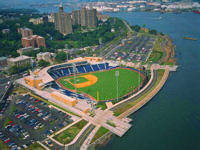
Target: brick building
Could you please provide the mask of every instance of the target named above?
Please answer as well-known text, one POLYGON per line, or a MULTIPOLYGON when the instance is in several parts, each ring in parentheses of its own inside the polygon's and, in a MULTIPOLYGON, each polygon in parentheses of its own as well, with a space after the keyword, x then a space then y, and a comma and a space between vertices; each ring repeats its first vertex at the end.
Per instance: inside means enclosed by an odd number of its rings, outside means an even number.
POLYGON ((22 44, 24 48, 27 47, 31 47, 36 48, 37 47, 38 48, 42 46, 42 47, 46 47, 45 41, 44 37, 43 37, 36 35, 31 35, 33 36, 26 37, 22 37, 22 44))
POLYGON ((31 29, 27 28, 18 28, 18 32, 21 33, 22 37, 28 37, 33 35, 33 33, 31 29))

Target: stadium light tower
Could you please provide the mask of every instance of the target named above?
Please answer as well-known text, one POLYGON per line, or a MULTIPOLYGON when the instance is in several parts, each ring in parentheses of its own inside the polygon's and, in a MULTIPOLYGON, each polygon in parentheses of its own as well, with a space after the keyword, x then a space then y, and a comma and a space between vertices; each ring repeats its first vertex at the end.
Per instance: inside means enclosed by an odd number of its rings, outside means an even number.
MULTIPOLYGON (((140 73, 138 72, 138 92, 140 88, 140 73)), ((138 53, 138 46, 136 49, 136 59, 138 55, 137 51, 138 53)), ((138 65, 138 69, 139 71, 140 65, 140 64, 138 60, 137 59, 138 65)))
MULTIPOLYGON (((140 72, 138 72, 138 92, 140 89, 140 72)), ((140 64, 137 66, 139 66, 138 71, 141 67, 140 64)))
POLYGON ((74 62, 73 67, 74 77, 74 81, 75 93, 76 101, 77 99, 77 94, 76 81, 76 66, 74 62))
POLYGON ((117 97, 117 102, 119 99, 119 94, 118 93, 119 89, 118 85, 119 87, 118 79, 119 75, 119 71, 116 71, 115 73, 116 79, 116 83, 117 87, 116 85, 117 97))

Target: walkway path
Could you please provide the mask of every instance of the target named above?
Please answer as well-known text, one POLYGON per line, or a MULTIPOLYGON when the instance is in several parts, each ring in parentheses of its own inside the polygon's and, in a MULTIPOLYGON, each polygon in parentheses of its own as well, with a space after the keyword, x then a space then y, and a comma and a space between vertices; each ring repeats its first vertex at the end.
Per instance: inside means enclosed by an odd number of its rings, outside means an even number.
POLYGON ((115 104, 111 107, 108 109, 110 110, 126 102, 127 101, 131 100, 132 99, 143 92, 144 91, 148 88, 152 81, 154 77, 153 71, 153 67, 151 67, 151 77, 147 84, 140 90, 136 93, 126 99, 123 100, 115 104))
POLYGON ((128 23, 124 20, 123 21, 123 22, 126 26, 128 28, 129 32, 133 32, 132 28, 130 27, 128 23))
POLYGON ((47 150, 51 150, 49 148, 39 141, 36 142, 41 145, 41 146, 47 150))
POLYGON ((100 127, 100 125, 97 125, 86 139, 82 145, 80 149, 81 150, 87 150, 88 146, 89 146, 91 141, 100 127))
POLYGON ((163 86, 167 79, 169 74, 169 69, 166 69, 163 76, 161 80, 154 90, 149 93, 144 99, 139 102, 134 106, 129 109, 125 112, 121 114, 118 118, 122 119, 122 118, 126 117, 132 113, 133 113, 139 109, 153 98, 160 90, 163 86))

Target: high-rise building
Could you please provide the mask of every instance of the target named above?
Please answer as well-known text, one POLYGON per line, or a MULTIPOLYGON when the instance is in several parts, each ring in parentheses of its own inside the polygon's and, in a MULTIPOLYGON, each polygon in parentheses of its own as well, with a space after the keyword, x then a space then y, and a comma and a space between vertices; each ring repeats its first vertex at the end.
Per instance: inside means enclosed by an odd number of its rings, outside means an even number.
POLYGON ((45 42, 45 38, 41 36, 37 36, 36 39, 36 43, 38 48, 43 47, 45 48, 46 46, 45 42))
POLYGON ((71 33, 73 32, 72 29, 72 25, 71 14, 69 13, 64 13, 63 7, 62 4, 59 8, 59 12, 58 13, 54 13, 55 25, 56 30, 59 30, 62 34, 66 35, 71 33))
POLYGON ((90 9, 82 8, 81 13, 81 26, 92 27, 97 27, 97 13, 96 9, 90 9))
POLYGON ((75 25, 81 25, 81 14, 80 10, 73 10, 72 13, 72 24, 75 25))
POLYGON ((87 14, 88 20, 87 18, 88 24, 87 22, 88 27, 97 27, 97 13, 96 9, 89 9, 87 10, 87 14))
POLYGON ((86 8, 82 8, 81 11, 81 26, 87 26, 87 21, 88 23, 87 18, 87 9, 86 8))

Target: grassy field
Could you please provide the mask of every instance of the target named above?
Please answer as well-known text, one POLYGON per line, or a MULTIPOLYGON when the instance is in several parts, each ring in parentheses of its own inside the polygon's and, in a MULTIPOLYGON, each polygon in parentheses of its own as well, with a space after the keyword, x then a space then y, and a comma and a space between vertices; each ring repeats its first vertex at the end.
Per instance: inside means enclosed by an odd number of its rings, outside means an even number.
POLYGON ((4 142, 0 140, 0 150, 10 150, 10 149, 4 142))
POLYGON ((149 61, 156 62, 158 62, 163 56, 164 55, 163 52, 157 51, 152 51, 152 52, 149 58, 149 61))
MULTIPOLYGON (((138 72, 131 71, 133 70, 118 68, 120 69, 116 69, 102 72, 98 71, 99 72, 90 73, 90 74, 95 76, 99 79, 98 80, 95 84, 85 87, 76 89, 79 91, 77 92, 83 92, 87 94, 88 94, 96 99, 97 99, 97 94, 99 91, 99 100, 104 100, 115 99, 117 96, 117 86, 115 74, 116 71, 119 71, 119 79, 118 77, 119 85, 119 97, 123 96, 137 88, 140 83, 141 85, 142 79, 138 72), (139 82, 138 80, 139 78, 139 82)), ((74 86, 66 80, 73 77, 64 77, 57 80, 58 83, 69 89, 74 90, 74 86)), ((82 77, 79 77, 83 75, 84 74, 77 76, 78 81, 80 84, 81 80, 83 81, 82 77)))
POLYGON ((86 120, 82 120, 77 123, 73 125, 64 131, 54 137, 54 139, 55 139, 61 143, 66 144, 70 143, 76 136, 81 130, 88 122, 86 120))
POLYGON ((26 150, 45 150, 45 148, 43 148, 40 144, 36 143, 31 144, 28 148, 24 149, 26 150))
POLYGON ((158 37, 158 38, 154 46, 151 54, 148 61, 157 62, 163 57, 164 53, 163 51, 164 51, 163 47, 161 46, 162 44, 161 43, 163 42, 163 38, 159 36, 158 37))
POLYGON ((127 110, 135 105, 142 100, 152 91, 153 91, 160 82, 164 74, 164 70, 158 70, 158 78, 156 82, 152 88, 146 93, 137 99, 131 102, 124 105, 125 106, 120 107, 115 110, 114 111, 114 115, 117 116, 121 115, 121 114, 127 110))
POLYGON ((108 132, 109 132, 109 130, 103 127, 100 127, 94 136, 90 143, 93 143, 94 142, 108 132))

